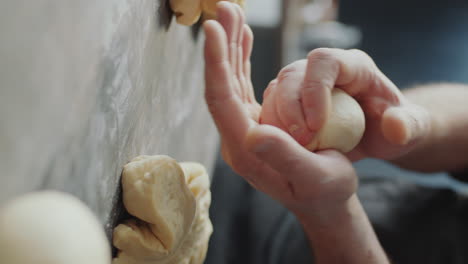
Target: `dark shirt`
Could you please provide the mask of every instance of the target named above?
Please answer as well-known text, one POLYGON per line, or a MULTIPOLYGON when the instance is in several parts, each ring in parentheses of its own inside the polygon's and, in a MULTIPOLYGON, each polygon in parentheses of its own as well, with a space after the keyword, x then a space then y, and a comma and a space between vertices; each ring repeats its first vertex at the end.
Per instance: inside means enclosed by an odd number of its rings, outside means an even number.
MULTIPOLYGON (((361 175, 358 195, 386 252, 394 263, 405 264, 423 263, 427 264, 444 263, 463 264, 468 263, 468 198, 449 189, 423 187, 408 181, 397 178, 378 178, 361 175)), ((278 203, 249 186, 242 178, 231 171, 227 165, 219 161, 212 185, 213 200, 211 210, 211 216, 214 226, 214 232, 211 239, 206 264, 233 263, 269 263, 273 264, 288 263, 313 263, 312 252, 306 237, 299 223, 293 215, 278 203)))

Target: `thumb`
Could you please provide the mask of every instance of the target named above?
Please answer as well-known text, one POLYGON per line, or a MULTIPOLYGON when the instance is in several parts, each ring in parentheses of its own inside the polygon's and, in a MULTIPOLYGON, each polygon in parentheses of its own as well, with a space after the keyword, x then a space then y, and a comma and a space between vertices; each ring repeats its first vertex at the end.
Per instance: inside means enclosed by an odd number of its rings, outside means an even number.
POLYGON ((316 169, 314 167, 319 162, 313 162, 319 158, 317 154, 310 152, 298 143, 287 133, 273 126, 267 125, 260 125, 250 129, 246 139, 247 149, 277 172, 283 174, 293 177, 296 175, 316 169))
POLYGON ((388 108, 383 114, 381 125, 382 132, 385 138, 391 143, 399 145, 406 145, 414 142, 422 138, 427 134, 430 122, 429 112, 420 106, 410 103, 407 104, 388 108))

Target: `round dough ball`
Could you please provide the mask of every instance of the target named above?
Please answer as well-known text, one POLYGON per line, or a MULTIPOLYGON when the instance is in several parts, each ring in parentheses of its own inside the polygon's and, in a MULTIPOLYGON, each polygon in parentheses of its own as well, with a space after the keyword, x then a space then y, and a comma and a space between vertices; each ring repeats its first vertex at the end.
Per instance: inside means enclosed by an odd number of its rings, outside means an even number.
POLYGON ((332 107, 329 116, 324 125, 318 132, 313 141, 306 146, 306 148, 312 151, 327 149, 335 149, 345 153, 350 151, 360 142, 365 130, 365 116, 360 106, 356 100, 340 89, 334 88, 332 91, 332 107))
POLYGON ((111 260, 111 253, 109 244, 101 225, 92 212, 79 200, 68 194, 54 191, 43 191, 28 194, 8 202, 0 211, 0 263, 17 264, 81 264, 85 263, 102 264, 109 264, 111 260))

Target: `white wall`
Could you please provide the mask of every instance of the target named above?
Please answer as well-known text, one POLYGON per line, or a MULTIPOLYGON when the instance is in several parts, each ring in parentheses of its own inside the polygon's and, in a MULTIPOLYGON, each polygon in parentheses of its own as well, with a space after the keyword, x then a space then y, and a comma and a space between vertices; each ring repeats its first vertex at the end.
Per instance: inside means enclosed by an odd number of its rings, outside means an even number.
POLYGON ((104 224, 108 221, 122 166, 130 159, 139 154, 167 154, 179 160, 199 161, 211 169, 215 158, 217 143, 217 134, 203 102, 203 87, 202 34, 195 40, 192 30, 174 23, 164 23, 166 7, 161 14, 159 0, 7 0, 0 3, 0 204, 9 198, 33 190, 53 188, 70 192, 86 202, 96 213, 104 224))

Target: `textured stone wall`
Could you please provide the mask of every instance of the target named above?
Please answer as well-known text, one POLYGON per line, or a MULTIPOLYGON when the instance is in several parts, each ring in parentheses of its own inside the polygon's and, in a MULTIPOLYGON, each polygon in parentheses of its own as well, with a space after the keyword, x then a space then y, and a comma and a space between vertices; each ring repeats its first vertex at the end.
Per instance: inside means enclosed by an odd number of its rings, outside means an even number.
POLYGON ((0 204, 11 197, 38 189, 57 189, 72 193, 88 204, 104 224, 108 224, 115 201, 122 166, 135 156, 142 154, 167 154, 177 159, 201 162, 211 170, 216 154, 218 140, 216 131, 203 101, 203 84, 202 35, 194 28, 183 27, 174 23, 165 0, 16 0, 0 1, 0 204))

